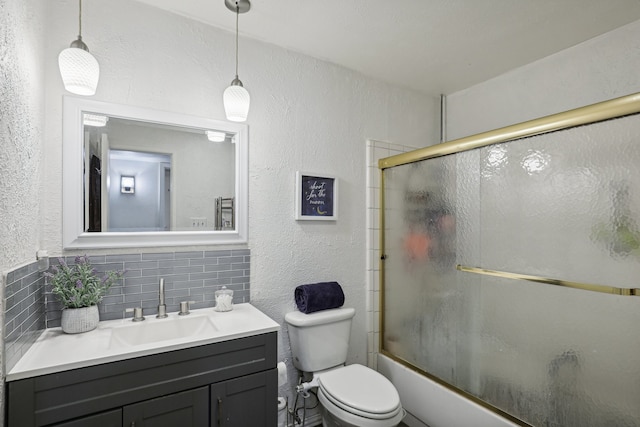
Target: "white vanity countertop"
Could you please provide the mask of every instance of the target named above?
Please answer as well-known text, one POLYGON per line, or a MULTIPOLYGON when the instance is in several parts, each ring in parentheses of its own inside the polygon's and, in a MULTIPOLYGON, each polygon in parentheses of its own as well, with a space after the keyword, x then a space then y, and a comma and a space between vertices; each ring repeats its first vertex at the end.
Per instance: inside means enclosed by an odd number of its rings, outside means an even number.
POLYGON ((65 334, 58 328, 50 328, 45 330, 27 352, 6 376, 6 381, 10 381, 143 356, 246 337, 279 330, 281 326, 249 303, 235 304, 230 312, 217 312, 212 308, 193 310, 187 316, 180 316, 176 313, 170 313, 168 318, 156 320, 155 315, 148 315, 144 322, 133 322, 129 319, 102 321, 94 331, 78 334, 65 334), (163 335, 164 331, 171 336, 165 339, 163 335))

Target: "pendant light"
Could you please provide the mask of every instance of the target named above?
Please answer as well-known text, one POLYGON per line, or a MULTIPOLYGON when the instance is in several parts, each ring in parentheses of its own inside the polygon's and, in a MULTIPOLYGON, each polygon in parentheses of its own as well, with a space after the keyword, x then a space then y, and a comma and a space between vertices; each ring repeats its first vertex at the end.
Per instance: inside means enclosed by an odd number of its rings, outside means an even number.
POLYGON ((247 119, 250 103, 250 96, 248 92, 243 86, 242 82, 238 79, 238 28, 239 14, 244 13, 249 11, 251 5, 249 0, 225 0, 225 4, 228 9, 236 13, 236 38, 235 42, 236 49, 235 62, 236 70, 235 77, 230 86, 226 88, 223 95, 223 99, 226 116, 228 120, 238 122, 243 122, 247 119))
POLYGON ((96 59, 90 54, 87 46, 82 40, 82 0, 79 0, 79 34, 77 40, 73 41, 69 47, 61 52, 58 59, 61 76, 66 90, 72 93, 79 95, 90 96, 95 94, 99 78, 99 65, 96 59))

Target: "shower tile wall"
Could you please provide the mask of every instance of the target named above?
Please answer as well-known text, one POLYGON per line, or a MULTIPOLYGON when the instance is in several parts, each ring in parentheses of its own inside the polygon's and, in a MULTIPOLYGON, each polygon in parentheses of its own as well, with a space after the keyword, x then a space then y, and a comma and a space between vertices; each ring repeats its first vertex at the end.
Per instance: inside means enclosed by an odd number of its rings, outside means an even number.
POLYGON ((40 330, 45 329, 44 278, 41 273, 46 267, 46 259, 34 262, 7 273, 5 280, 4 317, 5 349, 4 354, 6 371, 10 370, 37 339, 40 330))
MULTIPOLYGON (((124 313, 127 308, 142 307, 145 315, 157 315, 159 279, 164 277, 167 312, 178 312, 180 301, 196 301, 190 306, 195 309, 215 306, 213 293, 223 285, 234 291, 234 303, 250 302, 250 249, 234 250, 201 251, 88 256, 91 263, 99 272, 110 270, 125 270, 124 279, 115 284, 99 306, 101 320, 110 320, 131 317, 132 313, 124 313)), ((50 292, 47 285, 46 302, 47 327, 55 327, 60 325, 61 305, 50 292)), ((72 264, 76 256, 65 257, 65 262, 72 264)), ((49 261, 53 265, 58 263, 58 259, 53 258, 49 261)))

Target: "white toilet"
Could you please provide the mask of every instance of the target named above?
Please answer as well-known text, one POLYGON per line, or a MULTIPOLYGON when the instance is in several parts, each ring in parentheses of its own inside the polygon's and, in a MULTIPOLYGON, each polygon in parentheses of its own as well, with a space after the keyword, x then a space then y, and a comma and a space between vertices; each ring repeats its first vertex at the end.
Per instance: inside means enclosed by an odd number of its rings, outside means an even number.
POLYGON ((367 367, 357 364, 345 366, 352 319, 355 314, 355 308, 339 308, 306 314, 297 311, 288 313, 284 316, 288 326, 294 366, 304 372, 313 373, 313 380, 303 385, 305 389, 317 386, 317 394, 322 407, 323 425, 327 427, 396 427, 404 416, 398 393, 392 383, 381 374, 367 367))

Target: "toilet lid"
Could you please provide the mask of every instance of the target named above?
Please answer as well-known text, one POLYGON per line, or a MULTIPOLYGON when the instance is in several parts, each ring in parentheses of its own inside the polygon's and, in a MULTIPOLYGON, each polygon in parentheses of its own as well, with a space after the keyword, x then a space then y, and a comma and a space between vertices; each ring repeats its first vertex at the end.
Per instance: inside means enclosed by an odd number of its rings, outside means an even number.
POLYGON ((395 388, 389 380, 379 373, 362 365, 354 364, 326 372, 319 376, 319 382, 321 390, 330 401, 345 410, 363 416, 371 418, 387 418, 393 416, 401 409, 399 396, 395 388))

